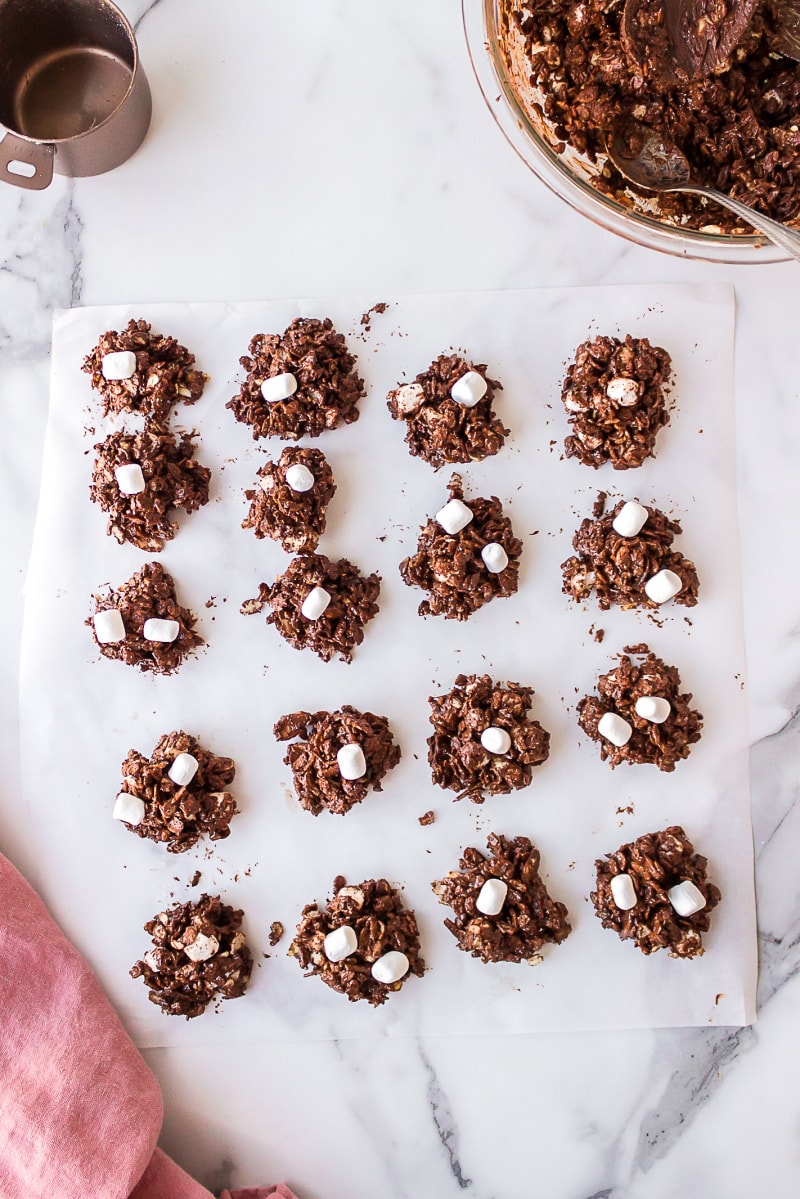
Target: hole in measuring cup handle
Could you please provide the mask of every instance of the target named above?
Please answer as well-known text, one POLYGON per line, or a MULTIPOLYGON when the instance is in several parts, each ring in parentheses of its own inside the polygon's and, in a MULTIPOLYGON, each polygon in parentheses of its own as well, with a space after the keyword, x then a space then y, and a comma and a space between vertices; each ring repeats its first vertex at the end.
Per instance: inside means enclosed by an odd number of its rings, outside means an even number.
POLYGON ((42 190, 48 187, 52 179, 53 171, 54 148, 51 144, 28 142, 7 131, 0 144, 0 177, 3 181, 18 187, 33 190, 42 190))

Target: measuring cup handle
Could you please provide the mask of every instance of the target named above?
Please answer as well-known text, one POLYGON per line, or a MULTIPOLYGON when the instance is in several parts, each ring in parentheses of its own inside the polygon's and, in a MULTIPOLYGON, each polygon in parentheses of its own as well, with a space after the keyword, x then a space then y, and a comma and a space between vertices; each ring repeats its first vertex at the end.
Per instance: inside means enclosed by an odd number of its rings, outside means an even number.
POLYGON ((54 147, 50 144, 34 143, 19 138, 7 131, 0 145, 0 180, 22 188, 33 190, 43 190, 50 184, 53 174, 54 147))

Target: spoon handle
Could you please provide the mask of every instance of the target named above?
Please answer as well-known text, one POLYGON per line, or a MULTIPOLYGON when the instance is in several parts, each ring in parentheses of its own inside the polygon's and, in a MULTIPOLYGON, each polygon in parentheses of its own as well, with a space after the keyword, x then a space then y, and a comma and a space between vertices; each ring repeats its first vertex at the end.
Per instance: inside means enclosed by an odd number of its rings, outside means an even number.
POLYGON ((691 191, 704 195, 715 202, 726 207, 741 217, 771 241, 783 249, 796 260, 800 261, 800 231, 795 230, 756 211, 749 206, 723 193, 699 186, 692 186, 691 191))

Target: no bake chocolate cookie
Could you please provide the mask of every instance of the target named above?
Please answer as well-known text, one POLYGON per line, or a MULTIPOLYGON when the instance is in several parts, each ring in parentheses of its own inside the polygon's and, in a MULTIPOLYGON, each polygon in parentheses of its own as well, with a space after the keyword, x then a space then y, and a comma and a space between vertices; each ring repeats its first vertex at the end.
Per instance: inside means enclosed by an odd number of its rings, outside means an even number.
POLYGON ((600 746, 601 759, 609 762, 612 768, 623 762, 631 764, 653 764, 666 773, 673 771, 677 762, 689 756, 691 746, 699 740, 703 724, 703 715, 690 706, 692 694, 682 692, 678 669, 666 664, 643 644, 625 647, 618 665, 598 679, 598 694, 585 696, 577 705, 579 723, 584 732, 600 746))
POLYGON ((267 604, 270 610, 266 618, 268 624, 273 624, 282 637, 296 649, 310 649, 326 662, 338 654, 343 661, 350 662, 354 648, 363 642, 365 624, 377 614, 380 578, 376 573, 364 577, 347 558, 334 562, 323 555, 307 554, 294 558, 272 586, 262 583, 257 597, 246 601, 240 609, 244 615, 260 612, 267 604))
POLYGON ((332 471, 324 455, 317 449, 286 446, 277 462, 268 461, 258 470, 258 488, 244 492, 251 508, 241 527, 252 529, 258 539, 267 537, 279 542, 288 554, 314 551, 326 526, 327 507, 336 490, 332 471))
POLYGON ((531 720, 528 715, 534 693, 532 688, 515 683, 495 684, 489 675, 461 675, 457 677, 451 692, 429 698, 434 732, 428 740, 428 759, 434 784, 456 792, 456 799, 468 797, 475 803, 483 803, 486 795, 504 794, 531 785, 533 767, 546 761, 549 754, 549 734, 538 721, 531 720))
POLYGON ((249 355, 239 359, 248 374, 238 394, 226 404, 238 421, 251 427, 253 439, 275 436, 285 440, 297 440, 303 436, 319 436, 323 431, 358 420, 358 404, 365 392, 364 382, 356 371, 356 358, 348 351, 344 336, 336 332, 330 319, 295 318, 282 334, 256 334, 249 344, 249 355))
POLYGON ((615 337, 599 336, 578 346, 574 361, 568 368, 562 389, 562 401, 568 416, 571 432, 564 442, 566 456, 578 458, 583 464, 597 468, 609 461, 616 470, 639 467, 646 458, 654 456, 657 432, 670 420, 663 388, 671 376, 671 358, 665 350, 651 345, 648 339, 626 335, 624 342, 615 337))
POLYGON ((412 456, 419 456, 436 468, 443 465, 481 460, 498 452, 509 433, 492 409, 495 394, 503 385, 487 376, 485 364, 472 364, 458 354, 441 354, 410 383, 398 385, 387 397, 387 406, 393 418, 406 422, 406 441, 412 456))
POLYGON ((284 760, 291 768, 296 792, 302 806, 316 816, 325 810, 342 815, 362 801, 370 790, 382 791, 381 780, 400 761, 401 751, 394 741, 387 718, 346 705, 337 711, 295 712, 281 717, 273 727, 277 741, 292 741, 284 760))
POLYGON ((243 913, 223 903, 220 898, 203 894, 198 901, 175 905, 144 925, 145 931, 152 936, 153 946, 129 971, 132 978, 142 978, 149 991, 148 998, 166 1014, 192 1018, 202 1014, 210 1002, 241 997, 245 993, 253 967, 253 959, 241 929, 243 913))
POLYGON ((542 962, 541 949, 548 943, 559 944, 568 936, 571 930, 566 905, 551 898, 539 873, 540 853, 528 838, 520 836, 512 839, 493 833, 488 836, 488 857, 476 848, 466 848, 459 863, 459 870, 448 873, 444 879, 434 882, 431 887, 441 903, 453 908, 453 916, 443 921, 461 949, 486 963, 501 962, 527 962, 534 966, 542 962))
POLYGON ((604 927, 616 931, 622 940, 631 940, 645 955, 666 948, 672 958, 693 958, 704 953, 701 934, 709 930, 711 912, 721 900, 720 890, 707 879, 707 859, 697 853, 682 827, 673 825, 662 831, 647 834, 596 861, 597 890, 589 896, 604 927))
POLYGON ((415 554, 400 563, 400 573, 406 585, 418 587, 429 593, 418 609, 420 616, 441 615, 448 619, 465 620, 493 598, 510 596, 517 591, 522 542, 514 536, 510 520, 505 516, 499 498, 472 498, 465 504, 461 477, 454 473, 448 485, 449 501, 422 529, 415 554))
POLYGON ((113 815, 140 837, 165 844, 170 853, 181 853, 194 846, 203 835, 215 842, 230 835, 230 823, 237 810, 235 799, 227 789, 235 777, 235 766, 232 759, 218 756, 203 748, 194 737, 180 730, 161 736, 149 759, 132 748, 122 765, 122 784, 113 815))
POLYGON ((355 886, 348 886, 341 875, 333 882, 333 896, 323 908, 314 903, 305 907, 293 941, 288 952, 297 959, 307 976, 318 975, 326 985, 353 1001, 365 999, 374 1007, 383 1004, 391 993, 399 991, 410 975, 422 976, 425 968, 420 952, 419 934, 414 912, 404 907, 399 892, 385 879, 367 880, 355 886))
POLYGON ((695 564, 672 549, 673 540, 683 531, 681 525, 652 505, 646 507, 634 501, 618 501, 606 512, 606 494, 601 491, 594 506, 593 517, 584 519, 573 538, 574 555, 562 563, 563 592, 576 601, 586 600, 594 593, 601 609, 605 610, 615 604, 625 609, 641 608, 656 609, 669 598, 686 607, 695 606, 698 598, 699 582, 695 564))
POLYGON ((206 380, 205 374, 195 368, 195 356, 173 338, 152 331, 149 323, 141 319, 130 320, 124 331, 105 331, 94 349, 86 356, 82 368, 91 378, 91 385, 100 395, 104 414, 138 413, 158 423, 166 421, 172 409, 179 403, 192 404, 202 396, 206 380))
POLYGON ((127 542, 148 553, 161 552, 165 541, 173 539, 179 527, 169 518, 175 508, 190 513, 208 503, 210 471, 194 459, 195 445, 188 433, 175 436, 164 431, 149 429, 139 433, 114 432, 95 446, 96 455, 89 497, 109 514, 107 532, 121 544, 127 542))
POLYGON ((157 674, 170 674, 177 670, 186 656, 204 644, 204 640, 194 629, 196 618, 193 612, 178 603, 174 581, 157 561, 146 564, 118 589, 108 587, 94 597, 94 614, 86 620, 102 656, 157 674))

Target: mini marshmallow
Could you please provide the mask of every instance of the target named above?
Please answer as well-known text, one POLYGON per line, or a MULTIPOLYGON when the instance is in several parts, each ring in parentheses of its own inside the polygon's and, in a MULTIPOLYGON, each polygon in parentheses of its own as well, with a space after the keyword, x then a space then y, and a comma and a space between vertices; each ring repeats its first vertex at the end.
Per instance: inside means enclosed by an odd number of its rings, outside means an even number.
POLYGON ((301 607, 301 614, 308 620, 316 620, 322 616, 330 604, 331 596, 324 588, 317 586, 312 589, 308 594, 301 607))
POLYGON ((501 879, 492 878, 487 880, 483 885, 475 902, 476 909, 483 914, 489 916, 496 916, 501 912, 507 896, 508 888, 507 884, 501 879))
POLYGON ((337 928, 328 933, 324 939, 323 946, 326 957, 333 963, 337 963, 345 959, 356 951, 358 944, 356 933, 351 926, 344 925, 337 928))
POLYGON ((682 590, 683 584, 681 578, 673 571, 665 569, 659 571, 646 582, 644 590, 649 599, 659 604, 665 603, 676 595, 682 590))
POLYGON ((697 886, 690 880, 684 880, 668 890, 669 901, 678 915, 684 917, 688 917, 703 909, 706 905, 706 899, 697 886))
POLYGON ((155 618, 150 618, 144 622, 143 635, 147 641, 170 643, 176 640, 180 631, 179 622, 175 620, 155 618))
POLYGON ((616 746, 621 747, 627 743, 632 734, 632 727, 624 718, 613 712, 605 712, 598 723, 598 733, 616 746))
POLYGON ((404 418, 412 414, 420 408, 425 399, 424 388, 418 383, 402 385, 393 392, 394 407, 400 417, 404 418))
POLYGON ((398 982, 407 974, 410 964, 406 955, 400 951, 390 951, 381 956, 373 965, 371 969, 371 974, 376 981, 388 985, 398 982))
POLYGON ((672 709, 669 701, 662 697, 652 696, 643 696, 636 701, 635 708, 636 714, 647 721, 658 724, 663 723, 668 717, 672 709))
POLYGON ((361 778, 366 774, 367 768, 366 760, 362 747, 356 743, 349 743, 342 746, 337 753, 337 762, 341 776, 346 780, 353 781, 361 778))
POLYGON ((508 732, 504 729, 492 726, 484 730, 481 734, 480 740, 483 747, 488 752, 497 755, 503 755, 507 754, 511 746, 511 738, 508 732))
POLYGON ((627 501, 617 514, 612 523, 613 528, 621 537, 630 538, 635 536, 641 531, 649 516, 648 509, 634 501, 627 501))
POLYGON ((637 382, 631 378, 619 376, 609 381, 606 390, 607 397, 621 406, 633 406, 638 402, 639 396, 637 382))
POLYGON ((102 359, 101 370, 103 376, 106 380, 113 381, 125 380, 131 378, 136 370, 136 354, 131 351, 119 351, 105 354, 102 359))
POLYGON ((145 490, 146 482, 140 464, 135 462, 118 466, 114 472, 120 492, 125 495, 139 494, 145 490))
POLYGON ((261 393, 264 400, 268 402, 274 402, 286 399, 295 393, 298 385, 296 377, 289 372, 276 375, 264 380, 261 384, 261 393))
POLYGON ((312 489, 315 482, 314 476, 307 466, 301 463, 295 463, 288 467, 285 473, 285 483, 294 491, 300 493, 304 493, 312 489))
POLYGON ((509 561, 508 556, 502 545, 498 543, 489 543, 483 547, 481 554, 482 559, 488 571, 497 574, 502 572, 508 565, 509 561))
POLYGON ((195 962, 200 962, 208 960, 218 952, 219 948, 219 942, 215 936, 199 933, 195 939, 191 944, 184 946, 184 952, 189 959, 195 962))
POLYGON ((108 609, 95 614, 93 618, 94 631, 98 642, 102 644, 114 643, 124 640, 126 633, 122 616, 118 609, 108 609))
POLYGON ((488 388, 486 380, 477 371, 471 370, 462 375, 452 386, 450 392, 451 398, 466 408, 473 408, 485 395, 488 388))
POLYGON ((445 506, 436 513, 435 518, 444 531, 452 535, 456 534, 465 528, 473 518, 473 513, 461 500, 453 498, 445 506))
POLYGON ((625 911, 632 909, 638 901, 634 885, 630 875, 624 873, 611 877, 610 887, 614 901, 618 909, 625 911))
POLYGON ((185 787, 191 782, 197 772, 199 764, 196 758, 188 753, 180 753, 175 758, 168 772, 169 779, 179 787, 185 787))
POLYGON ((112 815, 114 819, 136 826, 141 822, 145 814, 145 805, 142 799, 126 792, 121 792, 117 795, 112 815))

